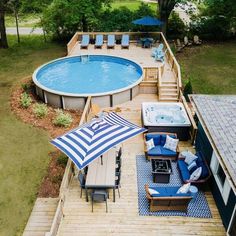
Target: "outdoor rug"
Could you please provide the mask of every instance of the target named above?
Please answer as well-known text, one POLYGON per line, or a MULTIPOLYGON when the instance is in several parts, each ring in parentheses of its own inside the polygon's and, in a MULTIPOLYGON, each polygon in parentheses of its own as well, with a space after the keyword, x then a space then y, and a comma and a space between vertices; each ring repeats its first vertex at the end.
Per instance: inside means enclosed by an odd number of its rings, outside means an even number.
POLYGON ((146 216, 184 216, 189 217, 208 218, 212 218, 211 212, 206 199, 203 192, 199 191, 195 199, 191 200, 189 204, 187 213, 178 211, 167 211, 149 212, 149 204, 146 196, 145 187, 144 189, 145 184, 150 184, 148 185, 152 187, 161 186, 165 187, 172 186, 180 186, 183 184, 177 168, 177 163, 172 161, 172 173, 170 176, 170 183, 167 184, 153 183, 153 180, 151 170, 151 162, 146 160, 145 155, 137 155, 136 157, 137 173, 138 193, 139 215, 146 216))

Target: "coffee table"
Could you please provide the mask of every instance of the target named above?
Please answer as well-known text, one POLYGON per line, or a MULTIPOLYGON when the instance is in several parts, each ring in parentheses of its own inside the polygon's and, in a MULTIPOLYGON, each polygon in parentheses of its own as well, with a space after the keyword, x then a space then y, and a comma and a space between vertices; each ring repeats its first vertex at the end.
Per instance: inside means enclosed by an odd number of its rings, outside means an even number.
POLYGON ((171 160, 167 159, 151 159, 152 170, 153 180, 154 183, 169 183, 170 177, 171 172, 172 174, 171 160))

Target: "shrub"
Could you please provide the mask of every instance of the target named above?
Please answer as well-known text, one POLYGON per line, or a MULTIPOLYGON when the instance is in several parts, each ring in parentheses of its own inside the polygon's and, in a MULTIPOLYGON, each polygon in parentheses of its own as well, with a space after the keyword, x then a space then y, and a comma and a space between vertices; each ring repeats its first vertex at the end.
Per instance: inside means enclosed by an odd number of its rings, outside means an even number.
POLYGON ((36 103, 38 104, 35 104, 33 111, 36 116, 36 117, 41 118, 46 116, 48 112, 48 109, 46 104, 42 104, 36 103))
POLYGON ((53 124, 57 126, 68 127, 69 127, 73 120, 70 114, 66 113, 65 113, 61 110, 57 110, 55 119, 53 120, 53 124))
POLYGON ((66 155, 62 154, 57 158, 57 164, 62 166, 66 167, 68 159, 68 157, 66 155))
POLYGON ((191 80, 189 79, 184 88, 183 94, 187 102, 189 102, 190 101, 188 95, 193 93, 192 89, 191 80))
POLYGON ((31 105, 32 101, 31 97, 25 92, 21 95, 20 103, 23 108, 27 108, 31 105))
POLYGON ((30 88, 30 84, 28 83, 22 83, 21 86, 25 93, 26 91, 26 93, 29 92, 30 88))

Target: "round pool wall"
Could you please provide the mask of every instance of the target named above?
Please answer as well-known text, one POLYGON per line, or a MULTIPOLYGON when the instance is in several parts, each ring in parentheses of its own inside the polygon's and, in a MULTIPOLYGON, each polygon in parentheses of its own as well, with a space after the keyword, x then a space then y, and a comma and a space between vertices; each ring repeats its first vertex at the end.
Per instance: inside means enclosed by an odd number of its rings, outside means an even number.
POLYGON ((87 97, 92 96, 92 103, 96 103, 102 107, 107 107, 112 106, 131 100, 139 93, 139 84, 142 80, 143 71, 141 66, 134 62, 133 61, 118 57, 103 55, 85 55, 81 56, 74 56, 61 58, 52 61, 43 65, 36 70, 33 75, 33 80, 36 86, 36 93, 44 102, 59 108, 68 109, 83 109, 86 103, 87 97))

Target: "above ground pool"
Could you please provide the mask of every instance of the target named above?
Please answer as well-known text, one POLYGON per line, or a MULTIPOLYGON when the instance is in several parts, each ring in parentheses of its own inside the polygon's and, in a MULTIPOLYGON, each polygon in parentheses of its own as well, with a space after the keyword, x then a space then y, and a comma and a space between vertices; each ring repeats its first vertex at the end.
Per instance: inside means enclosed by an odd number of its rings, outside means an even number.
MULTIPOLYGON (((137 63, 123 58, 103 55, 84 55, 82 56, 77 56, 61 58, 50 62, 38 68, 33 75, 33 80, 36 85, 37 94, 47 103, 64 108, 79 108, 83 107, 79 105, 75 106, 75 102, 73 98, 82 98, 90 96, 96 97, 101 96, 103 97, 103 102, 100 98, 100 102, 102 106, 110 105, 114 105, 113 101, 110 100, 114 98, 108 98, 110 102, 104 100, 104 96, 120 93, 132 89, 141 82, 143 72, 141 67, 137 63)), ((128 96, 123 94, 126 98, 131 97, 137 92, 134 91, 130 91, 128 96)), ((120 97, 121 103, 124 100, 120 97)))
POLYGON ((177 133, 178 138, 181 140, 188 140, 189 136, 189 129, 191 125, 191 123, 186 112, 184 107, 182 103, 160 102, 151 103, 153 102, 148 102, 146 103, 142 103, 142 119, 144 127, 148 129, 149 132, 166 132, 177 133))

